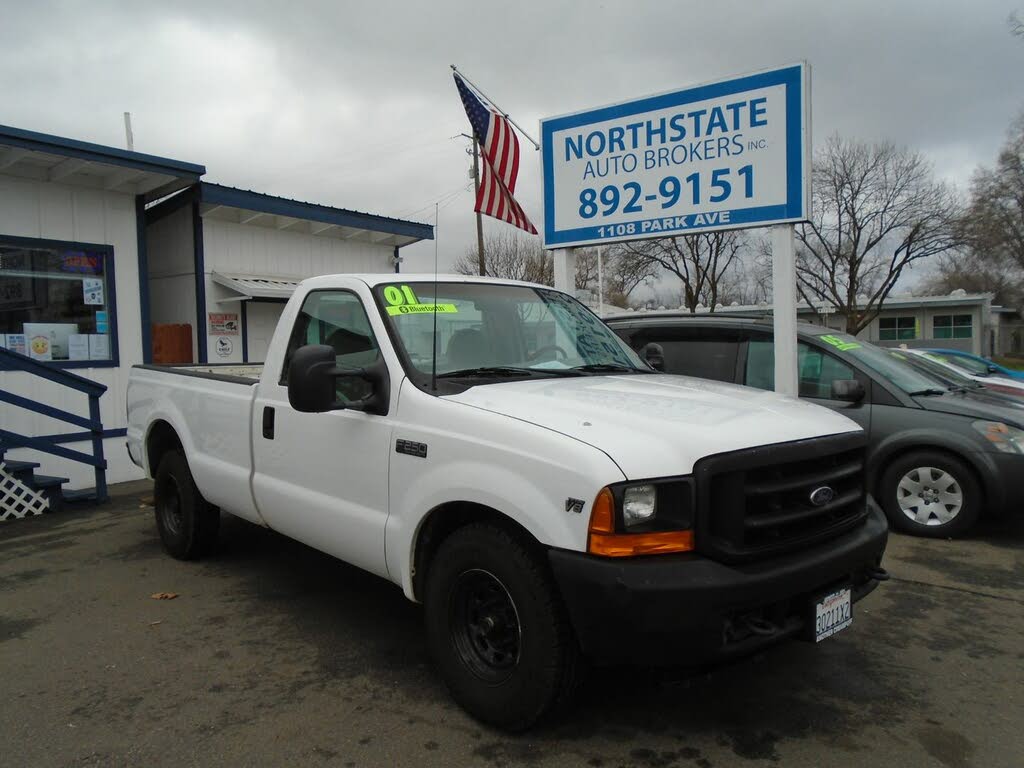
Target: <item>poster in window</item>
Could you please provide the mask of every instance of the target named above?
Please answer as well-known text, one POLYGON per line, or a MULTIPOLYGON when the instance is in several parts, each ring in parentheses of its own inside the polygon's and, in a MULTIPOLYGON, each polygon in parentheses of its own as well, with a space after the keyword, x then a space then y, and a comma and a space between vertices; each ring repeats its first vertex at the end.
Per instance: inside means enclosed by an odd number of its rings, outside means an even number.
POLYGON ((83 278, 82 282, 84 302, 87 305, 104 305, 104 288, 102 279, 92 278, 83 278))
POLYGON ((19 354, 26 355, 27 353, 27 344, 25 334, 10 333, 5 335, 6 343, 6 348, 11 351, 19 354))
POLYGON ((0 310, 32 309, 35 305, 35 285, 31 275, 32 267, 28 252, 9 252, 0 255, 0 310))
POLYGON ((89 334, 73 334, 69 336, 68 348, 69 354, 69 359, 73 361, 88 360, 90 357, 89 334))
POLYGON ((109 337, 103 334, 89 334, 89 358, 92 360, 107 360, 110 358, 109 337))

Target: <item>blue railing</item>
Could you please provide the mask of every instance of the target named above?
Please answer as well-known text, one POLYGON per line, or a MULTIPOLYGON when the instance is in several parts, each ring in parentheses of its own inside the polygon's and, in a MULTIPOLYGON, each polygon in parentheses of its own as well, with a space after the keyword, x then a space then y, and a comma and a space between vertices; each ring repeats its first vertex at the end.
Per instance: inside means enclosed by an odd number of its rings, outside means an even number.
POLYGON ((108 387, 86 378, 32 359, 27 356, 0 347, 0 371, 21 371, 56 383, 87 395, 89 416, 85 417, 0 389, 0 401, 81 427, 88 431, 44 436, 26 436, 0 428, 0 457, 9 449, 27 448, 92 466, 95 474, 95 499, 102 502, 107 500, 106 470, 107 466, 103 450, 103 427, 101 422, 99 400, 108 387), (90 454, 64 447, 61 443, 91 440, 92 450, 90 454))

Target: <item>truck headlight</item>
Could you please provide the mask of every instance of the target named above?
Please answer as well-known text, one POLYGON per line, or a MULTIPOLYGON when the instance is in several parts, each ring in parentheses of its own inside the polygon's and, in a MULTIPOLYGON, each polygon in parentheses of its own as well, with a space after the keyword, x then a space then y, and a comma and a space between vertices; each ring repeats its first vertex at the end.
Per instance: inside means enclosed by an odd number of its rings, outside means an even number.
POLYGON ((617 557, 690 551, 694 548, 694 487, 690 476, 630 484, 626 483, 605 487, 598 494, 592 507, 588 535, 588 553, 608 557, 617 557))
POLYGON ((622 508, 624 525, 627 529, 647 523, 655 517, 657 505, 657 493, 654 484, 644 484, 625 487, 623 494, 622 508))
POLYGON ((972 426, 977 431, 999 451, 1006 453, 1024 454, 1024 430, 1001 422, 987 421, 973 421, 972 426))

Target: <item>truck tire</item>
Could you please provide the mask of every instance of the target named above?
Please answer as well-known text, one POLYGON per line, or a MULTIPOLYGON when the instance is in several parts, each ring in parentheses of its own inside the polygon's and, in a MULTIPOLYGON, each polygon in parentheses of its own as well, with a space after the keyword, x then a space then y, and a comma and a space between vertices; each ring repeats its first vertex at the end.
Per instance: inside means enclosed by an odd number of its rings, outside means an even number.
POLYGON ((980 514, 982 503, 982 492, 974 473, 962 460, 943 452, 923 450, 902 455, 891 463, 882 476, 880 490, 882 506, 893 528, 917 536, 936 538, 952 538, 963 534, 973 526, 980 514))
POLYGON ((181 560, 194 560, 214 550, 218 536, 220 517, 218 508, 209 504, 201 495, 194 482, 187 461, 181 452, 176 450, 165 453, 160 462, 155 476, 154 501, 156 523, 163 549, 174 558, 181 560))
POLYGON ((427 641, 432 655, 455 701, 477 720, 510 731, 522 731, 568 702, 581 674, 580 652, 557 591, 544 562, 507 531, 490 524, 472 524, 454 531, 440 546, 431 562, 426 579, 424 601, 427 641))

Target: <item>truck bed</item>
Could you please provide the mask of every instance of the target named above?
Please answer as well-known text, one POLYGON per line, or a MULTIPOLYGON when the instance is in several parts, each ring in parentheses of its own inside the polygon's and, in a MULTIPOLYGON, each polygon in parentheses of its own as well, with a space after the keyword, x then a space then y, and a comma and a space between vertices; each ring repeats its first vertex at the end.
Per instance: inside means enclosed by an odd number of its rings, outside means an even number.
POLYGON ((145 364, 133 366, 137 368, 161 372, 178 374, 228 382, 251 385, 259 381, 263 370, 263 364, 229 364, 220 364, 182 365, 178 366, 145 364))

